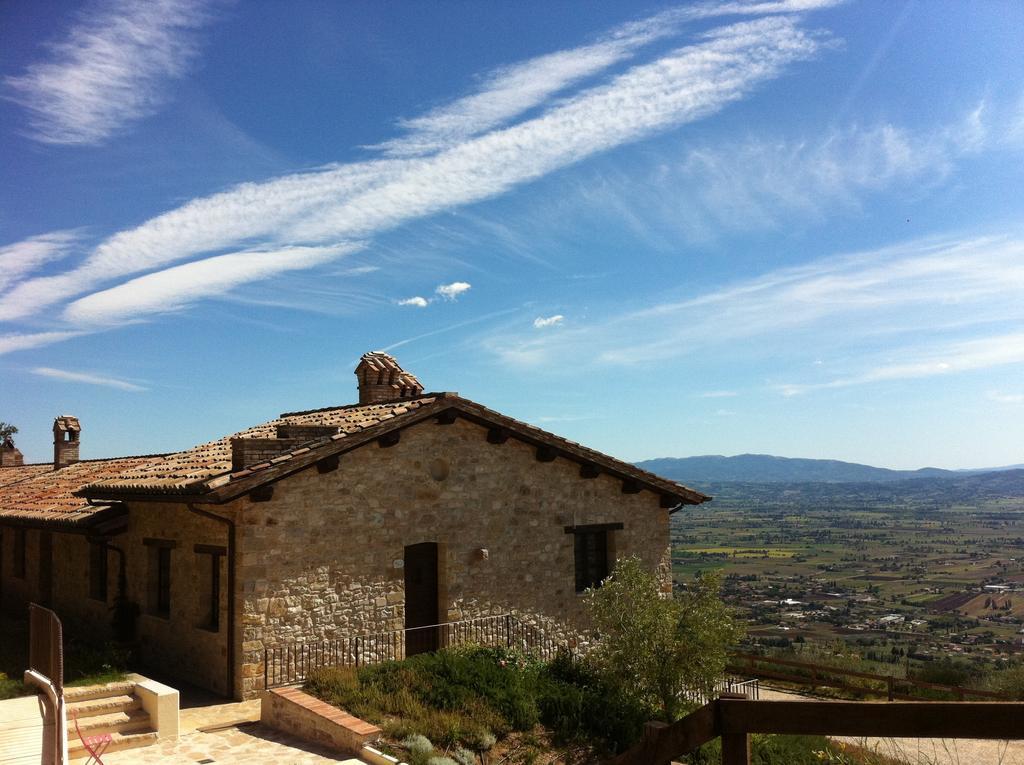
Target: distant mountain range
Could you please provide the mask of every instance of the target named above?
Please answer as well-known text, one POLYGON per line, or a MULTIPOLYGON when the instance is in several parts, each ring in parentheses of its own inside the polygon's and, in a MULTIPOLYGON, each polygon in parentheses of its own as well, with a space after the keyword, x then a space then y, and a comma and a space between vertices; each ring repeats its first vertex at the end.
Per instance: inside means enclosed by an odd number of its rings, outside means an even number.
POLYGON ((749 482, 756 483, 875 483, 899 481, 918 478, 962 478, 966 476, 1024 469, 1024 464, 1003 467, 972 470, 947 470, 935 468, 923 468, 916 470, 895 470, 835 460, 792 458, 754 454, 743 454, 735 456, 710 455, 681 458, 657 458, 636 463, 639 467, 665 477, 685 483, 749 482))

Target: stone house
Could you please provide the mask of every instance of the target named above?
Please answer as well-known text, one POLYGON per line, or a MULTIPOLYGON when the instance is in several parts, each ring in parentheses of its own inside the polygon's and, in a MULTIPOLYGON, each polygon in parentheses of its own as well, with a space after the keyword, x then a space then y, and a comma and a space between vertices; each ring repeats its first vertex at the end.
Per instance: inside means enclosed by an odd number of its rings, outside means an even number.
POLYGON ((79 461, 80 425, 72 416, 54 422, 54 463, 27 465, 13 455, 13 443, 0 450, 0 603, 6 612, 21 613, 30 599, 54 607, 70 629, 109 636, 111 606, 117 597, 138 607, 133 634, 145 663, 220 694, 241 698, 255 696, 264 684, 264 649, 455 621, 512 610, 556 635, 568 635, 582 625, 581 591, 600 582, 620 555, 637 555, 670 586, 669 517, 682 506, 706 501, 705 495, 494 411, 454 393, 425 393, 419 382, 386 353, 366 353, 356 370, 360 403, 287 414, 244 431, 174 454, 79 461))

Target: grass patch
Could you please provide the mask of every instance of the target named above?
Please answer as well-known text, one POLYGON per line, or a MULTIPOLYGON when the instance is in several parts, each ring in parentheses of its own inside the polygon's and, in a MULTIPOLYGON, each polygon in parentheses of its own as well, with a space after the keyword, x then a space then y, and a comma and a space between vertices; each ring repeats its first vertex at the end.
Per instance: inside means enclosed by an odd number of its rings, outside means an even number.
MULTIPOLYGON (((77 686, 116 682, 125 678, 131 663, 130 652, 111 644, 97 646, 65 635, 64 666, 64 686, 77 686)), ((21 679, 28 664, 28 621, 5 618, 0 621, 0 631, 5 637, 0 643, 0 700, 34 694, 35 689, 25 685, 21 679)))

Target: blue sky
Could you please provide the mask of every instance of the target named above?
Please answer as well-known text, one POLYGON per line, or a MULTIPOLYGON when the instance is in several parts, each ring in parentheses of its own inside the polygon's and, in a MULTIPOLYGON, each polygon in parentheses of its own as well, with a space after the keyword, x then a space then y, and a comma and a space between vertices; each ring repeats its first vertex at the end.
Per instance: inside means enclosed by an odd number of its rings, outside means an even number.
POLYGON ((174 451, 292 410, 354 401, 356 359, 366 350, 388 349, 431 390, 451 390, 625 459, 751 452, 844 459, 894 467, 978 467, 1024 462, 1024 6, 1016 2, 715 1, 698 3, 232 2, 210 0, 56 2, 11 0, 0 5, 0 371, 0 417, 21 427, 17 442, 30 460, 48 460, 52 417, 71 412, 83 421, 84 457, 174 451))

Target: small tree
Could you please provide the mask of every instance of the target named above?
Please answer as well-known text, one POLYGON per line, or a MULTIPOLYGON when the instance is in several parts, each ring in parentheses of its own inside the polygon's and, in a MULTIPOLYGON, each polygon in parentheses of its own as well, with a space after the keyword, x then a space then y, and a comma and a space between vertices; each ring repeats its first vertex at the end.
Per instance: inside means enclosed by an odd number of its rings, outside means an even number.
POLYGON ((598 588, 587 592, 586 603, 600 637, 591 658, 621 692, 657 711, 666 722, 676 720, 685 706, 685 691, 705 691, 723 676, 727 660, 727 649, 739 639, 742 632, 719 597, 720 577, 716 572, 703 575, 686 592, 675 598, 663 594, 657 575, 647 570, 636 557, 630 557, 619 561, 610 577, 598 588))
POLYGON ((0 442, 2 442, 11 436, 12 436, 18 432, 18 428, 11 424, 1 421, 0 422, 0 442))

